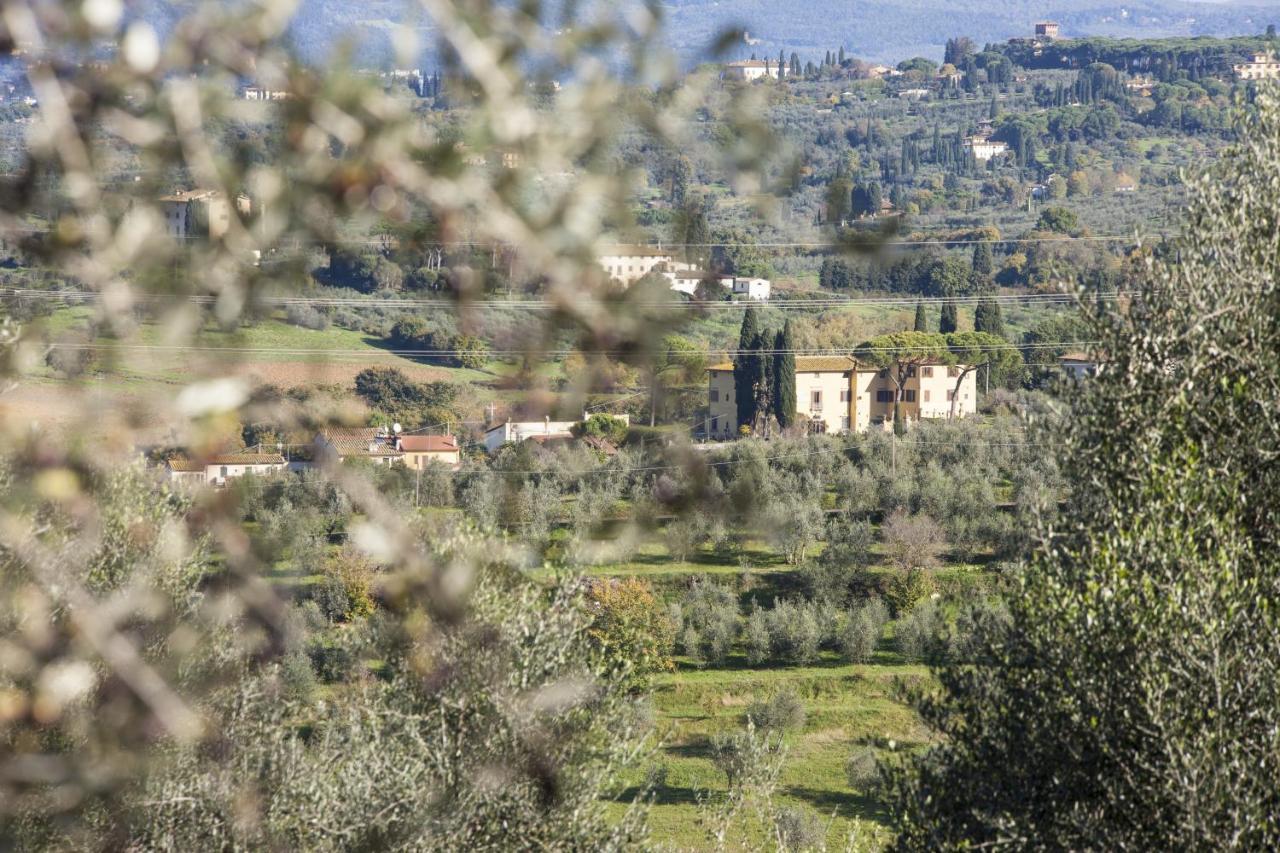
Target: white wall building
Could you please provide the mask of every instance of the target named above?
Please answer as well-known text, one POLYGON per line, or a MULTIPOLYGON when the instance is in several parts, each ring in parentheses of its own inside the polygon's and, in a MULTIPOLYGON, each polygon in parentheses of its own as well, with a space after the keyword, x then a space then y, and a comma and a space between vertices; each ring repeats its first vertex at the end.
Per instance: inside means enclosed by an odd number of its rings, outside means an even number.
POLYGON ((966 146, 973 152, 975 159, 981 162, 986 162, 1009 151, 1006 143, 982 137, 970 137, 965 140, 966 146))
POLYGON ((229 480, 251 474, 262 476, 286 470, 287 461, 280 454, 237 453, 217 455, 200 461, 180 456, 169 460, 165 464, 170 481, 188 485, 202 485, 225 486, 229 480))
POLYGON ((671 251, 657 247, 628 246, 611 247, 600 255, 599 262, 609 276, 627 285, 632 284, 659 268, 669 272, 687 272, 693 269, 692 265, 677 260, 671 251))
POLYGON ((753 82, 767 76, 779 80, 784 72, 779 64, 772 60, 744 60, 727 63, 724 70, 724 78, 753 82))
MULTIPOLYGON (((509 421, 488 430, 485 435, 485 448, 490 453, 495 453, 506 444, 519 443, 528 440, 564 439, 573 437, 573 429, 588 420, 590 415, 585 412, 581 421, 553 421, 548 417, 541 421, 513 422, 509 421)), ((630 425, 630 416, 626 414, 614 414, 610 416, 630 425)))

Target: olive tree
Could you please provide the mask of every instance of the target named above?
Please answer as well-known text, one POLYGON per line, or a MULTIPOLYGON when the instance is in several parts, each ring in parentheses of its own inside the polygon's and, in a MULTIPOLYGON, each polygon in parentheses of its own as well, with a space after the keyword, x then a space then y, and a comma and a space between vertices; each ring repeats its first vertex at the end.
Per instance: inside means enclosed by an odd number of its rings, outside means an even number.
POLYGON ((1008 612, 980 628, 974 665, 939 669, 940 691, 923 698, 921 710, 940 740, 896 775, 891 794, 899 850, 994 847, 1050 849, 1271 849, 1280 844, 1277 731, 1280 727, 1280 571, 1276 539, 1280 523, 1280 408, 1279 262, 1274 243, 1280 224, 1280 97, 1263 87, 1227 158, 1188 186, 1185 232, 1142 275, 1135 298, 1119 311, 1084 306, 1105 365, 1097 376, 1070 393, 1071 414, 1054 437, 1068 498, 1056 520, 1040 522, 1032 555, 1007 598, 1008 612))

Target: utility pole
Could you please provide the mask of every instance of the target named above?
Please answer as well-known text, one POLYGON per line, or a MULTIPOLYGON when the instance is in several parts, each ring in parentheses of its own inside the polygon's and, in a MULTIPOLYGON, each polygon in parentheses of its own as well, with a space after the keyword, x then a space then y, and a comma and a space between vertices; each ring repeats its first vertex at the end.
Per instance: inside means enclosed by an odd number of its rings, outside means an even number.
POLYGON ((896 429, 891 432, 891 470, 894 477, 896 477, 896 436, 897 434, 896 429))
POLYGON ((419 500, 420 490, 421 468, 417 466, 416 470, 415 483, 415 508, 419 508, 420 504, 419 500))

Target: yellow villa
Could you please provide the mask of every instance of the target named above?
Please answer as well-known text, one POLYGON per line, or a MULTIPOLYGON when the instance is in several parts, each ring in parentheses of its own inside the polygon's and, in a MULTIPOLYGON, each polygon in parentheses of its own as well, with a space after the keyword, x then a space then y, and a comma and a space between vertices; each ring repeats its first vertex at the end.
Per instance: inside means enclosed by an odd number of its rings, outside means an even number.
MULTIPOLYGON (((813 431, 823 433, 864 432, 874 427, 883 428, 892 422, 897 385, 889 369, 880 369, 843 356, 796 357, 796 399, 798 422, 808 421, 813 431)), ((954 409, 958 418, 977 412, 976 370, 960 378, 965 368, 938 363, 908 367, 900 404, 901 415, 910 422, 926 419, 944 419, 951 416, 953 399, 959 389, 954 409)), ((722 363, 709 368, 709 417, 705 428, 709 437, 724 439, 738 436, 733 363, 722 363)))

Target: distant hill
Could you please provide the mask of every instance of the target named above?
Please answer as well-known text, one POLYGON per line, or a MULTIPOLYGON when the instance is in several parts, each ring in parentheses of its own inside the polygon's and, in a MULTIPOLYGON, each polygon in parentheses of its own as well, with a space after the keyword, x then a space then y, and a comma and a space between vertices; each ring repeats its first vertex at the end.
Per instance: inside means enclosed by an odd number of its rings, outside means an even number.
POLYGON ((734 25, 744 27, 759 44, 740 46, 738 53, 776 54, 780 49, 810 57, 844 46, 855 57, 895 62, 913 55, 941 56, 947 38, 966 34, 980 45, 1031 34, 1034 21, 1049 20, 1061 23, 1063 37, 1092 35, 1143 38, 1176 36, 1261 34, 1269 23, 1280 23, 1280 4, 1274 0, 1263 2, 1187 2, 1183 0, 1136 0, 1132 2, 1107 2, 1103 0, 904 0, 806 0, 792 3, 775 0, 666 0, 675 46, 688 54, 709 41, 715 32, 734 25))
MULTIPOLYGON (((670 44, 691 62, 725 29, 742 26, 758 44, 743 44, 735 51, 742 56, 798 52, 804 59, 820 58, 826 50, 844 46, 852 56, 894 62, 915 55, 940 57, 947 38, 967 34, 980 45, 1030 33, 1036 20, 1055 20, 1062 24, 1062 37, 1093 35, 1145 38, 1173 36, 1260 34, 1270 22, 1280 24, 1280 0, 1135 0, 1131 2, 1096 0, 799 0, 665 0, 670 44)), ((361 64, 384 65, 391 61, 391 24, 408 16, 418 23, 425 51, 430 51, 431 29, 414 3, 401 0, 303 0, 290 32, 301 54, 310 61, 321 63, 332 57, 335 47, 349 43, 361 64)), ((166 30, 189 0, 147 0, 134 6, 138 13, 166 30)))

